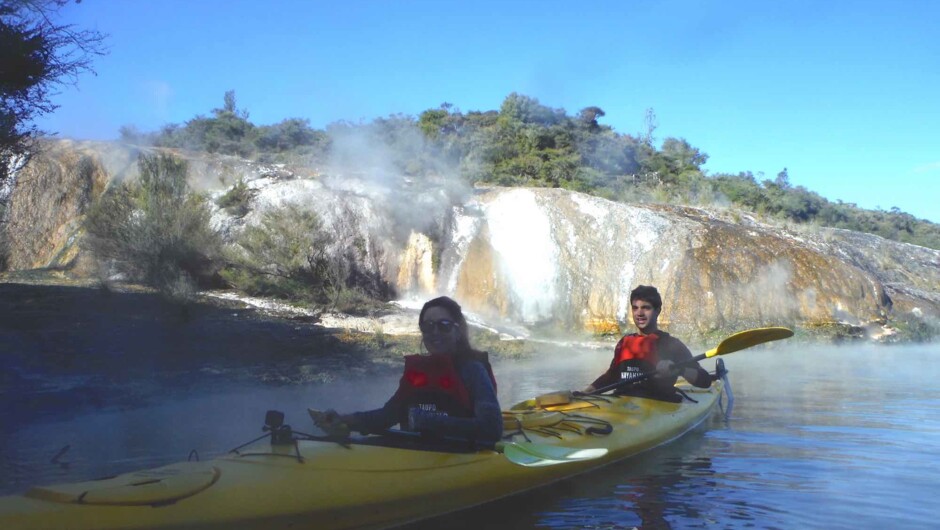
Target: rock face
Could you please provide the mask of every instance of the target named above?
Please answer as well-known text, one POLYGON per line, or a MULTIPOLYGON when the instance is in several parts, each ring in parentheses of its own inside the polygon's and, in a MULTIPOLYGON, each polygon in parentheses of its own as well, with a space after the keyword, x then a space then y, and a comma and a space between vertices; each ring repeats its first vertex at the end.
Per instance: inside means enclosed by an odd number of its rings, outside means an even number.
POLYGON ((87 260, 79 260, 79 246, 73 244, 80 235, 82 217, 90 203, 101 194, 115 173, 107 171, 101 161, 103 153, 66 141, 48 144, 46 152, 33 157, 30 163, 16 173, 13 193, 9 197, 5 218, 0 226, 8 243, 8 268, 15 270, 38 268, 77 267, 86 273, 90 265, 87 260))
MULTIPOLYGON (((940 252, 869 235, 834 229, 786 229, 761 223, 741 212, 662 205, 628 205, 561 189, 499 188, 470 191, 444 181, 416 186, 403 178, 375 180, 362 175, 320 175, 316 171, 267 166, 225 157, 189 156, 193 186, 216 199, 236 180, 244 181, 252 191, 248 213, 239 217, 215 206, 212 223, 230 241, 247 224, 259 222, 263 212, 293 203, 314 209, 337 238, 337 253, 352 240, 363 249, 361 266, 393 286, 398 296, 418 299, 451 294, 467 308, 484 317, 559 329, 615 333, 629 323, 629 292, 639 284, 656 285, 664 297, 663 326, 678 333, 704 335, 762 325, 821 326, 837 323, 876 328, 903 312, 936 319, 940 312, 940 252)), ((21 171, 9 203, 6 231, 11 244, 10 267, 16 269, 87 264, 81 253, 81 218, 89 203, 102 192, 110 180, 133 177, 135 150, 104 144, 89 147, 62 142, 21 171)), ((84 265, 77 272, 87 274, 91 267, 84 265)))
MULTIPOLYGON (((81 253, 82 218, 88 207, 111 183, 136 178, 138 155, 154 150, 130 145, 101 142, 78 142, 70 140, 44 141, 41 151, 35 154, 27 165, 15 173, 13 191, 0 194, 0 198, 7 206, 0 224, 0 239, 6 239, 8 247, 7 266, 12 270, 43 268, 69 269, 81 275, 92 274, 93 263, 81 253)), ((255 179, 278 174, 278 168, 256 164, 222 156, 189 156, 182 152, 173 152, 189 162, 192 188, 203 193, 225 189, 239 179, 255 179)))
MULTIPOLYGON (((495 189, 458 208, 450 242, 445 244, 441 287, 480 311, 489 311, 519 321, 603 330, 629 321, 629 293, 637 284, 658 285, 665 302, 661 323, 683 333, 703 334, 739 327, 769 325, 822 325, 837 321, 859 325, 885 321, 892 303, 868 259, 848 260, 828 247, 749 219, 734 224, 706 210, 681 207, 628 205, 558 189, 495 189)), ((936 281, 940 271, 935 265, 931 271, 936 281)), ((925 256, 939 254, 925 248, 925 256)))
POLYGON ((940 314, 940 252, 935 250, 846 230, 834 229, 825 229, 823 239, 826 243, 825 252, 843 257, 843 259, 872 274, 881 282, 894 304, 894 310, 911 311, 918 309, 936 315, 940 314))

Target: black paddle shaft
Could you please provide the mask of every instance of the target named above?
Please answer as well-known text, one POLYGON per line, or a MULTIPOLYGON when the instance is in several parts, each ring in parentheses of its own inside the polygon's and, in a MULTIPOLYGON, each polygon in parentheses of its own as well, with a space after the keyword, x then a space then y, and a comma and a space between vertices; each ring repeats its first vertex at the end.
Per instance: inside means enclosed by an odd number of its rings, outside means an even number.
MULTIPOLYGON (((591 394, 600 394, 625 386, 639 383, 653 377, 658 372, 654 371, 650 371, 629 379, 625 379, 605 386, 592 392, 591 394)), ((680 368, 691 365, 707 358, 707 354, 700 354, 690 359, 674 364, 673 368, 680 368)))

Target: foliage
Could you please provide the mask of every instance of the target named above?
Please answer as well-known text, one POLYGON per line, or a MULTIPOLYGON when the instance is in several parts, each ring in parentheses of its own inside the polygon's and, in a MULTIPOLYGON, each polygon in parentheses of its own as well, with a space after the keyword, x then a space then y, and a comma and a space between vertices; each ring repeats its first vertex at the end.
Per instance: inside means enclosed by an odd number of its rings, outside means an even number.
POLYGON ((873 234, 890 239, 940 250, 940 225, 916 218, 893 207, 890 211, 876 210, 867 210, 839 201, 833 202, 801 186, 793 187, 789 185, 787 172, 784 168, 775 181, 766 180, 759 184, 750 172, 733 175, 718 175, 710 179, 721 193, 738 206, 748 210, 780 219, 802 223, 812 223, 873 234))
POLYGON ((334 242, 329 233, 322 229, 322 222, 316 214, 294 205, 289 205, 283 209, 266 212, 258 225, 248 225, 238 239, 238 247, 227 250, 229 266, 221 272, 223 277, 238 288, 250 294, 275 296, 290 299, 302 299, 310 291, 324 288, 332 283, 333 279, 327 248, 334 242))
POLYGON ((322 146, 327 143, 327 136, 325 132, 316 130, 310 127, 309 120, 297 118, 288 118, 277 124, 258 127, 255 145, 258 150, 267 153, 283 153, 307 146, 314 147, 322 146))
POLYGON ((197 116, 189 121, 182 127, 171 125, 164 127, 160 135, 155 138, 154 144, 163 147, 181 148, 246 157, 253 155, 255 151, 254 143, 258 136, 256 128, 248 119, 248 112, 237 108, 234 90, 225 93, 223 107, 211 110, 212 116, 197 116))
POLYGON ((927 317, 918 311, 909 313, 899 314, 895 315, 892 323, 898 328, 899 334, 909 341, 918 342, 931 342, 940 338, 940 321, 927 317))
MULTIPOLYGON (((312 129, 306 120, 290 119, 268 126, 253 126, 245 112, 236 109, 234 92, 228 92, 222 109, 213 110, 213 118, 198 117, 182 126, 170 124, 150 138, 159 145, 187 147, 245 155, 252 154, 263 161, 298 160, 311 164, 328 160, 336 167, 379 173, 391 170, 418 180, 456 169, 466 182, 515 186, 561 187, 626 202, 662 202, 707 205, 730 203, 759 215, 788 222, 823 225, 865 232, 909 243, 940 249, 940 226, 899 211, 864 210, 852 204, 832 202, 801 186, 791 186, 786 168, 773 179, 758 179, 751 173, 707 175, 703 167, 709 156, 685 139, 666 137, 658 149, 654 135, 658 124, 652 108, 645 112, 645 130, 635 135, 619 133, 599 121, 607 114, 597 106, 585 107, 573 115, 540 103, 537 99, 517 93, 508 95, 497 110, 462 112, 447 102, 414 117, 398 114, 365 122, 334 122, 321 131, 312 129)), ((121 130, 122 137, 140 140, 142 133, 127 126, 121 130)))
POLYGON ((165 154, 141 155, 138 161, 140 177, 136 182, 125 182, 111 188, 91 206, 85 221, 90 249, 99 260, 108 262, 131 279, 153 287, 172 298, 187 298, 196 287, 210 285, 216 272, 216 264, 221 253, 221 237, 209 226, 209 209, 202 198, 190 192, 186 181, 187 167, 185 162, 165 154))
POLYGON ((316 213, 292 203, 283 208, 265 212, 258 224, 247 226, 239 238, 237 246, 227 251, 229 265, 222 272, 222 276, 237 288, 251 294, 271 296, 308 302, 316 306, 347 310, 361 307, 370 300, 387 296, 389 287, 380 278, 361 269, 366 253, 365 243, 359 238, 352 235, 357 218, 348 211, 328 228, 316 213))
POLYGON ((238 179, 231 189, 219 198, 217 201, 218 206, 228 210, 233 216, 242 217, 249 212, 249 203, 252 193, 243 179, 238 179))
POLYGON ((132 125, 122 126, 119 131, 120 139, 125 142, 249 157, 257 157, 266 161, 274 161, 280 159, 296 160, 295 156, 285 158, 284 154, 307 155, 323 159, 331 141, 326 132, 311 128, 307 119, 290 118, 273 125, 257 126, 249 121, 248 110, 238 108, 235 92, 230 90, 225 93, 222 107, 212 110, 210 116, 197 116, 183 124, 167 124, 158 132, 142 132, 132 125))
POLYGON ((60 9, 68 0, 0 0, 0 105, 0 184, 6 179, 10 161, 15 157, 27 154, 32 146, 30 140, 40 132, 32 123, 33 119, 53 111, 58 107, 50 100, 59 86, 76 83, 80 74, 91 71, 92 57, 104 54, 103 34, 92 30, 78 30, 73 26, 54 23, 60 9))

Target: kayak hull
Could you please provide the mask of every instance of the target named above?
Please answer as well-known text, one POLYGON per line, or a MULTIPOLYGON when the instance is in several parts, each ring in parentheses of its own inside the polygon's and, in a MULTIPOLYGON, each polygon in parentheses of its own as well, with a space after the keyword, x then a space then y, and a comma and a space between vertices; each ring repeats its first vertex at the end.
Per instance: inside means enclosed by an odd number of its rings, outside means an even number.
POLYGON ((389 527, 462 509, 548 484, 633 455, 672 440, 702 422, 714 409, 722 390, 719 381, 709 389, 684 388, 695 402, 670 403, 632 397, 604 397, 545 406, 534 399, 518 404, 505 413, 507 440, 523 445, 528 442, 571 448, 606 448, 608 453, 599 458, 534 467, 517 466, 495 450, 439 449, 392 447, 362 443, 339 444, 331 442, 301 440, 295 445, 271 445, 266 439, 220 458, 204 462, 186 462, 95 481, 34 488, 23 495, 0 498, 0 529, 132 529, 221 528, 232 529, 307 528, 328 529, 389 527))

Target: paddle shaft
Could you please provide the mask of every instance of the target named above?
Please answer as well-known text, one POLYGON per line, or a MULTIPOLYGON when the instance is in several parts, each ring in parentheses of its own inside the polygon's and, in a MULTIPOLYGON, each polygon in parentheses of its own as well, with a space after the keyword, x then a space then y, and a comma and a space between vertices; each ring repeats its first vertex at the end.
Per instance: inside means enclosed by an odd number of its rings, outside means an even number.
POLYGON ((487 442, 461 438, 422 434, 421 432, 416 432, 393 429, 387 429, 378 434, 387 436, 413 440, 425 440, 429 442, 444 442, 452 445, 456 448, 463 446, 469 449, 482 449, 493 450, 499 452, 499 442, 487 442))
MULTIPOLYGON (((595 390, 595 391, 590 394, 600 394, 623 386, 640 383, 656 375, 658 373, 655 370, 643 373, 637 376, 619 381, 595 390)), ((678 363, 674 363, 673 369, 682 368, 692 365, 707 358, 707 354, 701 354, 690 359, 678 363)))
MULTIPOLYGON (((525 466, 545 466, 598 458, 607 453, 606 449, 581 449, 527 442, 523 443, 508 441, 482 441, 392 429, 387 429, 376 433, 377 437, 351 438, 347 434, 340 436, 318 436, 292 431, 307 440, 334 442, 345 446, 352 445, 382 445, 374 442, 382 437, 429 444, 438 444, 438 448, 448 451, 469 452, 481 450, 490 450, 504 455, 507 460, 515 464, 525 466)), ((420 450, 434 450, 434 447, 424 447, 420 450)), ((293 435, 289 433, 288 437, 293 444, 293 435)), ((286 426, 286 431, 290 432, 290 428, 286 426)), ((272 443, 276 441, 272 434, 272 443)))
POLYGON ((506 459, 514 464, 531 467, 561 464, 598 458, 606 454, 608 450, 599 448, 587 449, 568 448, 563 446, 546 445, 528 442, 520 443, 507 441, 489 442, 483 442, 459 438, 438 436, 429 436, 414 432, 388 429, 382 435, 412 440, 442 441, 449 444, 454 444, 454 448, 481 449, 491 450, 504 455, 506 459))

